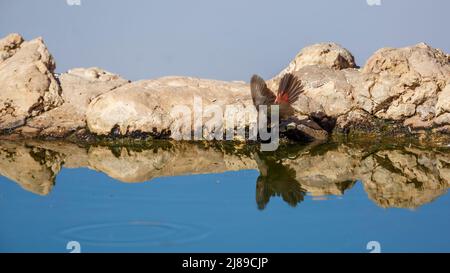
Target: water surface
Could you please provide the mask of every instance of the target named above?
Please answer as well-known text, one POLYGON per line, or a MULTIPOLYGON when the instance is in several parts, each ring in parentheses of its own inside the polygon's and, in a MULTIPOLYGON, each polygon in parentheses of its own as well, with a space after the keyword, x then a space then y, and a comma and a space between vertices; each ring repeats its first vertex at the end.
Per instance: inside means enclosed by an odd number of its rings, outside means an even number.
POLYGON ((0 252, 70 252, 66 247, 69 241, 78 241, 82 252, 340 252, 370 252, 366 248, 368 241, 380 242, 382 252, 450 252, 450 199, 447 193, 450 179, 450 152, 448 147, 423 147, 411 144, 378 144, 333 143, 284 146, 272 153, 260 153, 256 146, 227 144, 158 142, 142 145, 86 146, 56 142, 1 142, 0 147, 0 252))

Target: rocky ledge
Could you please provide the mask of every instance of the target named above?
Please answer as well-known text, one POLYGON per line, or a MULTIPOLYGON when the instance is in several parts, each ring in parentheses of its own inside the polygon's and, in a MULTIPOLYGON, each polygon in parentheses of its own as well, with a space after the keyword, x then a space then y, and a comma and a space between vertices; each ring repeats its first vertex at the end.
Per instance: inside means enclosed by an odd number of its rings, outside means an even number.
MULTIPOLYGON (((194 97, 201 97, 204 108, 210 105, 224 109, 226 105, 236 105, 251 108, 252 103, 248 82, 230 82, 184 77, 169 77, 131 82, 117 75, 98 68, 75 68, 59 75, 54 73, 55 63, 41 37, 27 42, 19 34, 11 34, 0 40, 0 137, 5 139, 32 138, 84 138, 93 136, 168 137, 171 125, 179 121, 170 114, 174 105, 193 105, 194 97)), ((283 130, 284 135, 312 139, 323 139, 330 136, 387 135, 418 135, 427 139, 449 139, 450 132, 450 55, 423 43, 403 48, 383 48, 374 53, 362 68, 358 67, 349 51, 334 43, 321 43, 304 48, 284 70, 267 82, 274 89, 282 75, 288 72, 296 74, 303 82, 305 91, 294 105, 296 113, 283 130)), ((254 111, 237 125, 248 126, 257 119, 254 111)))

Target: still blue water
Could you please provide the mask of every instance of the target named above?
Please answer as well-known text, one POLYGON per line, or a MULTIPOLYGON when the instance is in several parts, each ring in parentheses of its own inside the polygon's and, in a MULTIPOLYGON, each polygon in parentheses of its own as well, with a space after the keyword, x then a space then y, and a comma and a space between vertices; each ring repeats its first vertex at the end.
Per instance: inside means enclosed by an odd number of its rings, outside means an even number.
POLYGON ((160 177, 141 183, 124 183, 111 178, 104 173, 84 168, 62 168, 56 178, 55 185, 49 194, 42 196, 23 189, 17 184, 0 175, 0 252, 70 252, 66 248, 68 241, 79 241, 82 252, 369 252, 366 248, 368 241, 379 241, 382 252, 450 252, 450 195, 444 194, 430 202, 413 209, 403 208, 383 208, 369 199, 361 181, 357 181, 341 196, 330 195, 316 197, 306 194, 303 201, 291 206, 279 196, 272 196, 264 209, 258 209, 256 185, 259 174, 257 170, 228 171, 224 173, 160 177))

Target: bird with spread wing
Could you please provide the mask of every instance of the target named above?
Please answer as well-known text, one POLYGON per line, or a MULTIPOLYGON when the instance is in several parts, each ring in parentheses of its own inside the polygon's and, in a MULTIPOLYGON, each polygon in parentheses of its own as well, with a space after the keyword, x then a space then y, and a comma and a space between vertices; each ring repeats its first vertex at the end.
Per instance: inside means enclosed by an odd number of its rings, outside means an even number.
POLYGON ((298 99, 300 94, 303 90, 302 82, 297 77, 290 73, 286 73, 282 78, 279 85, 278 91, 276 95, 267 86, 267 85, 263 79, 257 75, 252 76, 250 85, 251 91, 251 95, 255 106, 260 114, 259 107, 262 105, 266 105, 268 108, 269 117, 270 113, 270 105, 279 105, 279 115, 280 119, 286 119, 293 115, 295 111, 292 105, 298 99))

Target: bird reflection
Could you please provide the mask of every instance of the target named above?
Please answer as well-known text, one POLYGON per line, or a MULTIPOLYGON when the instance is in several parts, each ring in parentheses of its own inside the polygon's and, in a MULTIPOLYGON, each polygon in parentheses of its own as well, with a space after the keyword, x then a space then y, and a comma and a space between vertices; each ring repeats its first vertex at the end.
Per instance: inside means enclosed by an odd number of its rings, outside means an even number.
POLYGON ((279 159, 269 156, 260 155, 256 154, 255 157, 260 171, 260 175, 257 180, 256 187, 256 201, 258 209, 261 210, 265 209, 272 196, 281 196, 282 199, 291 206, 294 207, 299 203, 303 201, 306 192, 295 179, 296 174, 295 170, 284 165, 282 163, 279 159))

